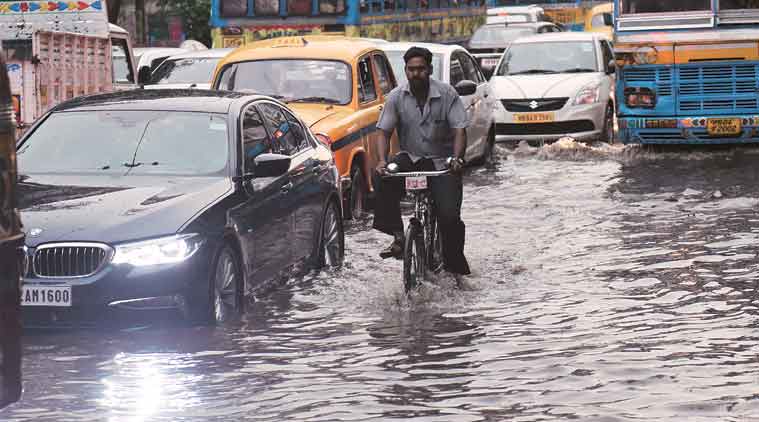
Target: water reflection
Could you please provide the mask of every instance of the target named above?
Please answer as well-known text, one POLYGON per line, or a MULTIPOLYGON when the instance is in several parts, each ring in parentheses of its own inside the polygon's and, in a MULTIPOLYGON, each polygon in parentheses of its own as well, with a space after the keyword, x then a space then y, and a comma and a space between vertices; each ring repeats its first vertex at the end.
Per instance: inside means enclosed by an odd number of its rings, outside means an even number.
POLYGON ((0 412, 0 419, 14 421, 309 420, 529 421, 578 419, 585 421, 636 420, 677 421, 751 420, 759 418, 757 307, 757 219, 756 151, 745 149, 679 153, 612 146, 585 146, 565 143, 541 148, 499 149, 500 160, 490 169, 473 169, 467 176, 463 219, 467 224, 467 254, 476 272, 463 292, 444 279, 407 299, 402 290, 399 261, 380 261, 375 254, 389 239, 368 230, 368 220, 349 227, 346 268, 334 272, 302 273, 259 292, 243 320, 219 328, 192 328, 175 321, 152 322, 122 330, 75 331, 64 334, 43 333, 25 338, 26 394, 21 404, 0 412))

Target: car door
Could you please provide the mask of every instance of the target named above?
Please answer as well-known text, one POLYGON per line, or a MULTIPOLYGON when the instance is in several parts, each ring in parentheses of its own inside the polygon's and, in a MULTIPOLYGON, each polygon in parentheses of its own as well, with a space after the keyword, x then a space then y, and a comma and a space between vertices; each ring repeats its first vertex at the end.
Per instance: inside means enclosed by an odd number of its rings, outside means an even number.
POLYGON ((378 92, 370 53, 359 59, 357 67, 358 95, 359 119, 362 130, 361 136, 365 154, 363 173, 368 187, 371 182, 371 171, 376 165, 377 159, 379 156, 377 152, 377 145, 379 134, 375 127, 383 106, 383 99, 378 92))
POLYGON ((325 169, 326 164, 320 160, 315 149, 316 145, 309 135, 304 124, 290 112, 283 109, 282 112, 287 116, 287 127, 282 136, 288 146, 289 154, 292 160, 290 170, 290 182, 292 186, 290 193, 292 203, 295 208, 293 245, 292 250, 294 260, 299 261, 309 257, 315 245, 315 236, 321 223, 323 205, 326 199, 326 192, 320 187, 320 176, 325 169))
MULTIPOLYGON (((467 135, 468 145, 464 159, 469 160, 477 155, 472 152, 479 146, 479 137, 476 119, 476 109, 478 104, 477 93, 472 95, 460 97, 465 109, 469 123, 467 130, 467 135)), ((450 68, 450 83, 454 88, 460 81, 469 79, 466 73, 463 61, 466 58, 457 52, 454 52, 451 57, 450 68)))
MULTIPOLYGON (((294 208, 290 205, 289 174, 277 177, 264 177, 243 181, 245 197, 241 205, 230 211, 230 216, 236 227, 244 254, 247 279, 257 284, 272 278, 292 261, 290 247, 293 235, 294 208)), ((243 108, 241 115, 241 143, 243 174, 253 174, 253 162, 257 156, 263 153, 285 153, 286 151, 267 127, 264 117, 270 120, 274 118, 265 104, 260 110, 252 103, 243 108)))
MULTIPOLYGON (((385 54, 380 52, 375 52, 372 57, 377 84, 377 88, 381 96, 381 100, 383 104, 391 91, 398 85, 391 65, 385 54)), ((397 136, 397 131, 392 134, 390 149, 392 155, 398 152, 397 136)), ((380 135, 379 131, 375 131, 374 136, 375 139, 373 149, 376 149, 376 140, 380 135)), ((367 169, 370 175, 375 166, 373 165, 367 169)), ((372 149, 371 153, 377 155, 372 149)), ((380 111, 384 106, 380 105, 380 111)))
POLYGON ((470 119, 471 137, 468 141, 472 143, 472 148, 468 148, 468 152, 477 155, 481 154, 487 140, 487 134, 489 127, 488 114, 488 109, 485 100, 488 95, 488 86, 484 78, 479 72, 479 68, 471 56, 465 52, 459 51, 457 53, 464 72, 464 76, 467 80, 471 80, 477 84, 477 91, 471 96, 471 115, 470 119))
POLYGON ((614 55, 612 47, 608 40, 599 39, 602 63, 601 64, 601 68, 604 73, 605 77, 603 78, 601 94, 603 99, 607 99, 608 98, 614 101, 614 90, 616 77, 616 73, 612 73, 608 71, 608 64, 614 60, 614 55))

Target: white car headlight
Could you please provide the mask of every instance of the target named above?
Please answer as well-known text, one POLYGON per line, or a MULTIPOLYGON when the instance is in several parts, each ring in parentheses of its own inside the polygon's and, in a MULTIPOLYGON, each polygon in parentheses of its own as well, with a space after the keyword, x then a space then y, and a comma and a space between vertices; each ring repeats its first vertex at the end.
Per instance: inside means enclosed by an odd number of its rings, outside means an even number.
POLYGON ((135 266, 143 266, 178 263, 187 260, 199 249, 203 242, 199 235, 195 234, 183 234, 118 245, 115 248, 115 253, 111 263, 116 264, 129 264, 135 266))
POLYGON ((594 104, 600 101, 600 83, 593 83, 584 87, 579 91, 574 100, 573 105, 594 104))

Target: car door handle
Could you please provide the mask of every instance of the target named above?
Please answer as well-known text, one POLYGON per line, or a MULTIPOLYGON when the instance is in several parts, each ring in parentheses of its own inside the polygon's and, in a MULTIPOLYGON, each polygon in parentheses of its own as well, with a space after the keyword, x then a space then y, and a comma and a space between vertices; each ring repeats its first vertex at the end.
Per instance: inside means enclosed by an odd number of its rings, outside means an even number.
POLYGON ((288 182, 287 184, 283 185, 280 189, 281 192, 283 193, 287 193, 291 190, 293 186, 292 182, 288 182))

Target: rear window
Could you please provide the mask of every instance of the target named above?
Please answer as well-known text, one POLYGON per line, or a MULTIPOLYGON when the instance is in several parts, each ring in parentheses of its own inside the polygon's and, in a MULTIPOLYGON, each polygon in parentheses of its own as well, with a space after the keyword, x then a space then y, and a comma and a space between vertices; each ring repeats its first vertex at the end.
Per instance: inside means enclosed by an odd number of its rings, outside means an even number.
POLYGON ((165 61, 156 69, 151 78, 153 83, 158 84, 204 83, 210 83, 219 58, 187 58, 183 59, 169 59, 165 61))
POLYGON ((472 36, 469 43, 476 44, 507 44, 520 37, 531 35, 535 33, 532 29, 522 28, 510 28, 499 25, 495 25, 491 26, 485 26, 478 29, 472 36))

